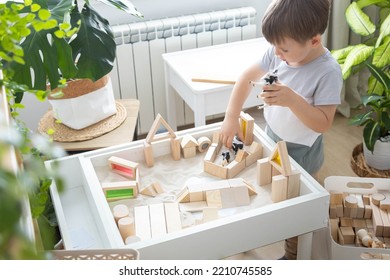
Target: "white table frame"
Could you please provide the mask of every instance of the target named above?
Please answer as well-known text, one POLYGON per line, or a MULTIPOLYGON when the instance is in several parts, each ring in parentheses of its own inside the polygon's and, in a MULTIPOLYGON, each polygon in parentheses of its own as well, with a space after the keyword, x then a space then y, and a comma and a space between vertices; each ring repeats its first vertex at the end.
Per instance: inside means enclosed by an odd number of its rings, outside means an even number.
MULTIPOLYGON (((239 74, 248 67, 259 60, 270 44, 263 38, 258 38, 254 39, 200 48, 163 54, 165 73, 166 96, 167 120, 173 130, 177 131, 176 100, 176 92, 194 112, 195 127, 206 125, 206 117, 212 115, 219 114, 225 112, 233 86, 229 85, 210 83, 192 82, 192 78, 215 78, 225 80, 236 80, 239 74)), ((258 90, 254 89, 246 101, 243 109, 253 107, 263 103, 257 98, 258 90)))

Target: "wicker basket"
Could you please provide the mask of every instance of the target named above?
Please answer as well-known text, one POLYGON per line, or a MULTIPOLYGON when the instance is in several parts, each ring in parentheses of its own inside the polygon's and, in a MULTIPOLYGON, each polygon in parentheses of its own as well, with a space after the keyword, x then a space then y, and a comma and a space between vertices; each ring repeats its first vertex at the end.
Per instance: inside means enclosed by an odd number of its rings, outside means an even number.
POLYGON ((360 177, 386 178, 390 178, 390 170, 378 170, 367 165, 363 153, 363 142, 355 147, 352 154, 351 163, 351 167, 354 172, 360 177))

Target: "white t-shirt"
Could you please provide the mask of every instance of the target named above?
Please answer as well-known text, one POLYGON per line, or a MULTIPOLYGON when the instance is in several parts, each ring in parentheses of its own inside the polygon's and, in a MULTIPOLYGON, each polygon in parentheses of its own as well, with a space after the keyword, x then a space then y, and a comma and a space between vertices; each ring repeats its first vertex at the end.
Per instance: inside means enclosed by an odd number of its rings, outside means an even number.
MULTIPOLYGON (((286 85, 304 98, 309 104, 316 105, 336 105, 340 104, 340 94, 343 82, 341 70, 340 66, 327 49, 324 54, 312 61, 302 66, 290 66, 275 55, 273 45, 266 52, 260 62, 260 68, 271 73, 277 69, 277 74, 279 82, 286 85)), ((298 119, 288 107, 276 106, 269 106, 264 108, 264 116, 268 126, 272 129, 272 131, 282 139, 289 142, 305 145, 310 147, 315 141, 320 134, 309 128, 298 119)))

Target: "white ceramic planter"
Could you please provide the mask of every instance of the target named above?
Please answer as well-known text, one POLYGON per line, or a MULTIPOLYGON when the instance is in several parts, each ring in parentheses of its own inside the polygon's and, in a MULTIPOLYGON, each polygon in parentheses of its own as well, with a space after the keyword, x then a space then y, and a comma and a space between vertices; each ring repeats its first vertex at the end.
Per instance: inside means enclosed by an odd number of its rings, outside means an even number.
POLYGON ((389 170, 390 168, 390 141, 384 142, 377 140, 374 147, 374 153, 373 153, 367 149, 363 141, 363 147, 364 155, 367 165, 376 169, 381 170, 389 170))

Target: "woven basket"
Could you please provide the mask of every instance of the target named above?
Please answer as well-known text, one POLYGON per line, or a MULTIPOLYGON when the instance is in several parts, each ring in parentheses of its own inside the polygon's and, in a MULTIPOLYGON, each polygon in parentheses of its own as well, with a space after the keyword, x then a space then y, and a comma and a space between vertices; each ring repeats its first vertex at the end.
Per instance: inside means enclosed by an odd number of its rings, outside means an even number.
POLYGON ((355 147, 352 154, 351 163, 351 167, 354 172, 360 177, 386 178, 390 178, 390 170, 379 170, 371 167, 367 165, 363 153, 363 142, 355 147))
MULTIPOLYGON (((109 80, 109 76, 105 75, 100 79, 95 82, 91 80, 87 79, 81 79, 68 81, 66 85, 67 86, 62 89, 63 94, 61 97, 59 97, 53 98, 53 97, 49 95, 48 99, 65 99, 78 97, 85 94, 95 91, 102 88, 107 84, 109 80)), ((52 91, 52 93, 55 93, 61 90, 61 89, 57 88, 52 91)))

